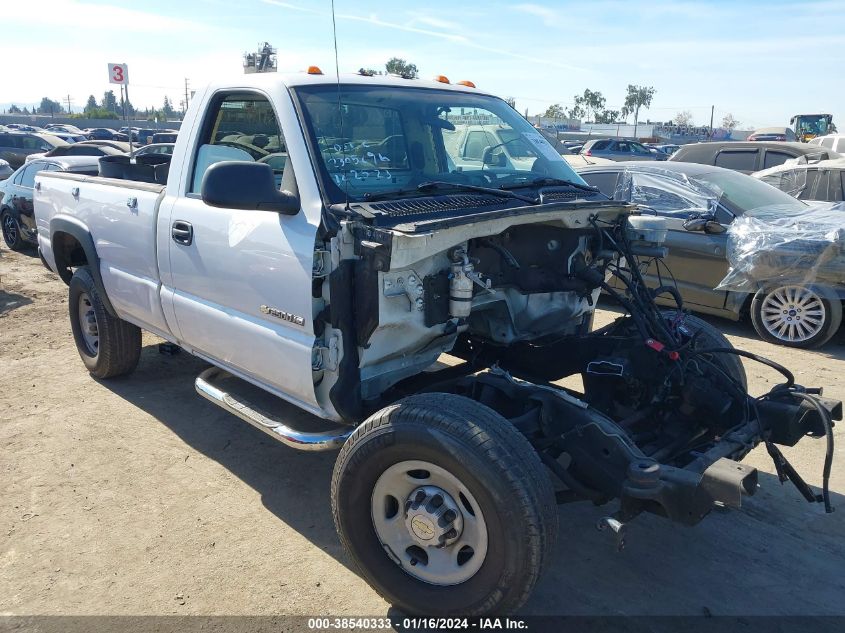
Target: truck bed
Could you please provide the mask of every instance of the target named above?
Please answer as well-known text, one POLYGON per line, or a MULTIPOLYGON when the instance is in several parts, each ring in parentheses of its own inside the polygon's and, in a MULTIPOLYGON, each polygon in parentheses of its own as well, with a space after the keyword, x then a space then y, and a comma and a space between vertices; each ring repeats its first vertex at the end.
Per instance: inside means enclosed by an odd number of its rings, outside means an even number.
POLYGON ((163 312, 159 295, 161 289, 156 238, 156 227, 166 186, 158 184, 65 173, 40 172, 36 179, 35 200, 39 247, 49 266, 56 271, 56 260, 51 243, 51 236, 68 224, 87 227, 94 241, 103 284, 115 313, 121 318, 170 339, 172 335, 163 312))

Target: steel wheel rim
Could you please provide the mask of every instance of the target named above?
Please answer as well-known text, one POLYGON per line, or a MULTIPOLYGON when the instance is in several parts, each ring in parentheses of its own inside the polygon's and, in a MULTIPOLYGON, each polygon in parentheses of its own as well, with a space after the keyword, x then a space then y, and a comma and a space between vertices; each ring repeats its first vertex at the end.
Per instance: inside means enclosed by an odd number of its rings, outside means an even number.
POLYGON ((467 581, 479 571, 486 557, 488 540, 486 524, 479 504, 465 485, 450 472, 432 463, 418 460, 407 460, 393 465, 385 470, 376 482, 371 499, 371 514, 376 534, 389 557, 411 576, 427 583, 440 586, 456 585, 467 581), (415 508, 415 502, 422 490, 435 496, 440 490, 444 501, 433 513, 428 509, 436 500, 415 508), (460 524, 460 531, 455 537, 448 536, 456 524, 460 524), (448 521, 450 511, 460 513, 453 522, 448 521), (442 544, 438 545, 437 532, 447 530, 440 538, 442 544), (431 528, 435 531, 434 537, 426 534, 431 528), (445 507, 440 519, 433 519, 445 507), (448 519, 443 526, 443 518, 448 519))
POLYGON ((18 232, 15 220, 10 215, 6 215, 3 220, 3 234, 8 244, 13 244, 17 242, 18 232))
POLYGON ((820 296, 808 287, 794 285, 790 285, 777 288, 766 295, 761 304, 761 320, 766 331, 778 340, 786 342, 804 342, 819 334, 823 330, 826 319, 826 309, 820 296))
POLYGON ((84 345, 89 355, 93 357, 97 356, 99 348, 99 337, 98 326, 95 312, 89 296, 85 293, 80 293, 78 303, 78 319, 81 333, 84 345))

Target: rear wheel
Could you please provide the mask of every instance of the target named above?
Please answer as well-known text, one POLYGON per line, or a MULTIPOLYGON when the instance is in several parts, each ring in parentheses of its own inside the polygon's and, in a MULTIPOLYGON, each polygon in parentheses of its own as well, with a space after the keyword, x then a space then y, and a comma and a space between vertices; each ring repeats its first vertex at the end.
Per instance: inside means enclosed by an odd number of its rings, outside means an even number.
POLYGON ((751 307, 751 317, 754 328, 763 339, 769 342, 786 346, 802 348, 812 348, 824 345, 836 332, 842 323, 842 304, 837 294, 823 286, 806 286, 805 285, 773 285, 762 288, 754 296, 751 307))
POLYGON ((10 250, 20 251, 25 249, 27 245, 23 238, 20 225, 16 219, 9 210, 4 210, 0 216, 0 227, 2 227, 2 232, 4 241, 10 250))
POLYGON ((100 378, 109 378, 131 373, 135 368, 139 360, 141 347, 141 330, 136 326, 113 316, 106 310, 89 269, 85 266, 76 270, 71 278, 69 290, 69 314, 73 333, 79 354, 89 372, 94 376, 100 378))
POLYGON ((470 615, 512 611, 524 603, 537 580, 557 533, 557 509, 549 476, 531 445, 510 423, 489 408, 458 395, 431 393, 412 396, 373 415, 351 435, 337 459, 332 480, 332 507, 340 540, 363 577, 386 599, 407 612, 437 615, 455 614, 470 615))

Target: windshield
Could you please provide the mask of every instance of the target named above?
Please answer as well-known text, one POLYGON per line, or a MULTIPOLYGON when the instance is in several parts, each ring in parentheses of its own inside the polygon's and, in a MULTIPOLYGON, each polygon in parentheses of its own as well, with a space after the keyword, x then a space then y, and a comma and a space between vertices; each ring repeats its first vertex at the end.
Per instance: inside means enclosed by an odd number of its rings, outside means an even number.
POLYGON ((537 178, 554 178, 585 184, 554 148, 516 111, 499 98, 453 91, 412 88, 398 89, 386 86, 318 85, 295 88, 326 193, 332 203, 365 200, 381 196, 428 195, 416 189, 418 185, 433 181, 489 187, 530 185, 537 178))
POLYGON ((812 115, 810 116, 802 116, 798 118, 796 131, 800 133, 809 133, 819 135, 823 135, 827 134, 828 128, 828 121, 827 116, 821 115, 812 115))
POLYGON ((698 174, 689 178, 700 183, 717 194, 721 203, 737 215, 754 215, 757 211, 776 207, 781 211, 787 213, 800 213, 806 211, 807 205, 782 191, 766 183, 747 175, 727 170, 698 174))

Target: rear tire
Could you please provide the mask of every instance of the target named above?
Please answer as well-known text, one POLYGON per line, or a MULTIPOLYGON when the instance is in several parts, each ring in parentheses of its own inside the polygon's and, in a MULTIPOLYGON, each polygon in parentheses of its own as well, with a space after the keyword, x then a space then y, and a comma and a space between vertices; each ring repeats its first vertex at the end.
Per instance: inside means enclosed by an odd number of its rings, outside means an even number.
POLYGON ((72 330, 79 354, 90 374, 98 378, 109 378, 124 375, 132 372, 138 364, 141 348, 141 329, 108 313, 104 305, 88 267, 80 267, 73 273, 69 288, 69 313, 72 330))
POLYGON ((842 322, 842 303, 838 295, 831 290, 822 286, 806 286, 798 284, 770 285, 760 289, 754 296, 750 311, 753 326, 762 339, 771 343, 790 347, 810 349, 820 347, 835 335, 842 322), (804 316, 804 321, 799 320, 804 316))
POLYGON ((332 479, 332 505, 335 523, 341 542, 363 578, 387 600, 406 612, 430 615, 479 615, 514 611, 525 602, 536 583, 556 538, 558 521, 556 503, 549 476, 532 446, 510 423, 486 406, 453 394, 428 393, 411 396, 374 414, 351 435, 338 456, 332 479), (419 504, 421 486, 431 493, 435 510, 447 506, 445 525, 434 516, 417 531, 418 513, 431 507, 419 504))

